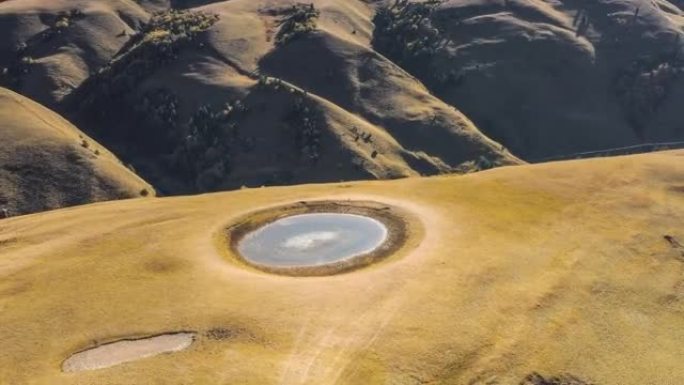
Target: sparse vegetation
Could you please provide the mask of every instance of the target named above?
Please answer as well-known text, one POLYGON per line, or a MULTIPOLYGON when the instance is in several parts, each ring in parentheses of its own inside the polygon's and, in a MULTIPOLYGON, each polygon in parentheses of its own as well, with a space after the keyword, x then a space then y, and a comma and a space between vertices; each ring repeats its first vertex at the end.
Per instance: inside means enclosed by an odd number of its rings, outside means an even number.
POLYGON ((27 98, 3 88, 0 92, 0 138, 2 158, 0 162, 0 208, 5 207, 14 215, 19 215, 99 201, 134 197, 141 188, 152 189, 144 181, 127 171, 116 157, 102 146, 55 113, 27 98), (30 145, 25 142, 26 138, 31 138, 30 145))
POLYGON ((666 100, 675 81, 684 71, 684 60, 676 51, 653 57, 646 57, 635 61, 628 67, 619 73, 615 81, 614 89, 628 121, 637 134, 643 137, 645 127, 661 105, 666 100))
POLYGON ((0 85, 8 88, 16 90, 21 87, 24 76, 30 73, 32 64, 34 63, 34 59, 27 54, 28 47, 26 43, 19 43, 15 49, 15 57, 8 66, 1 69, 0 74, 0 85))
POLYGON ((494 160, 489 157, 484 155, 480 155, 477 159, 473 160, 467 161, 461 164, 454 168, 453 172, 464 174, 482 171, 498 167, 502 165, 501 161, 497 159, 494 160))
POLYGON ((77 9, 58 13, 51 25, 34 37, 28 42, 20 42, 15 49, 14 56, 6 67, 0 69, 0 85, 8 88, 17 90, 21 87, 24 76, 30 73, 32 65, 35 63, 35 59, 30 55, 37 50, 41 43, 47 42, 60 35, 76 21, 84 17, 84 13, 77 9))
POLYGON ((423 2, 413 2, 406 0, 396 0, 391 6, 381 7, 376 14, 373 20, 375 27, 372 45, 380 52, 410 72, 420 74, 432 85, 440 85, 460 80, 460 74, 455 68, 447 71, 437 70, 432 64, 438 54, 448 55, 446 48, 449 42, 431 20, 434 10, 443 1, 439 0, 431 0, 423 2))
POLYGON ((240 333, 245 331, 243 330, 236 330, 224 328, 216 328, 209 330, 206 334, 207 337, 212 340, 227 340, 236 337, 240 333))
POLYGON ((493 168, 496 164, 493 162, 485 156, 481 155, 478 159, 476 163, 478 168, 478 170, 485 170, 493 168))
POLYGON ((153 138, 153 142, 150 143, 151 147, 157 151, 164 151, 171 146, 174 139, 172 136, 179 124, 179 112, 178 114, 179 102, 178 97, 172 92, 164 88, 159 88, 146 91, 138 99, 134 104, 135 119, 140 127, 145 127, 144 138, 153 138))
POLYGON ((306 162, 313 164, 317 163, 321 156, 321 128, 320 118, 313 106, 308 100, 308 92, 297 89, 282 81, 281 79, 261 76, 258 82, 258 87, 271 90, 276 92, 281 91, 286 92, 293 96, 292 102, 289 111, 283 119, 286 131, 294 133, 293 142, 295 149, 299 154, 300 158, 306 162))
POLYGON ((595 385, 592 383, 586 382, 572 375, 562 375, 558 377, 551 377, 547 379, 538 373, 534 372, 527 376, 519 385, 595 385))
POLYGON ((251 151, 254 142, 248 138, 240 137, 238 123, 240 116, 248 112, 247 107, 239 100, 219 107, 203 106, 198 109, 184 126, 182 130, 185 134, 177 145, 171 158, 170 166, 194 181, 195 187, 201 191, 213 190, 231 173, 234 152, 241 150, 251 151))
POLYGON ((288 9, 276 37, 276 43, 279 45, 284 45, 293 40, 303 37, 316 29, 316 19, 319 17, 320 13, 315 7, 313 3, 308 4, 298 3, 288 9))
POLYGON ((321 132, 319 120, 317 115, 307 101, 305 97, 299 96, 294 99, 291 110, 284 120, 288 130, 294 131, 294 143, 297 150, 304 161, 315 164, 321 158, 321 132))
MULTIPOLYGON (((224 151, 220 146, 224 141, 218 139, 223 131, 214 133, 210 121, 223 129, 219 113, 206 106, 199 109, 188 122, 180 122, 178 97, 168 89, 162 88, 148 89, 141 94, 134 91, 141 81, 162 67, 174 61, 182 50, 190 47, 200 33, 211 27, 218 19, 217 15, 185 10, 172 10, 155 14, 141 30, 133 36, 117 57, 90 77, 78 90, 70 95, 68 103, 97 135, 104 137, 115 135, 129 143, 135 143, 136 149, 128 146, 127 151, 134 152, 143 147, 149 156, 167 157, 171 154, 177 155, 166 163, 194 180, 196 175, 204 173, 208 168, 214 167, 216 173, 227 172, 222 168, 218 170, 218 164, 227 165, 227 162, 217 162, 215 154, 224 151), (123 124, 113 133, 97 123, 105 119, 127 116, 134 112, 130 120, 133 124, 123 124), (178 159, 191 157, 198 166, 188 167, 189 162, 178 159), (197 147, 198 143, 209 146, 200 151, 197 147), (216 139, 209 135, 217 135, 216 139), (91 125, 88 121, 96 122, 91 125)), ((205 185, 213 184, 207 181, 200 184, 205 185)))
POLYGON ((366 132, 362 130, 355 126, 353 126, 348 129, 350 135, 353 139, 355 143, 364 143, 370 147, 370 155, 373 160, 379 155, 379 151, 374 148, 374 142, 372 133, 366 132))
POLYGON ((133 37, 119 55, 90 78, 82 87, 82 91, 77 93, 74 104, 82 105, 86 108, 94 108, 103 103, 107 103, 110 107, 104 110, 116 110, 111 107, 111 101, 121 102, 140 81, 161 67, 176 59, 180 51, 188 46, 196 38, 198 34, 208 29, 218 20, 218 16, 199 12, 176 10, 170 10, 153 16, 140 32, 133 37), (85 93, 85 101, 81 98, 85 93))
POLYGON ((71 10, 66 12, 60 12, 57 16, 52 25, 40 34, 40 40, 44 41, 48 41, 61 34, 63 31, 71 26, 73 22, 83 18, 85 16, 80 10, 76 9, 71 10))

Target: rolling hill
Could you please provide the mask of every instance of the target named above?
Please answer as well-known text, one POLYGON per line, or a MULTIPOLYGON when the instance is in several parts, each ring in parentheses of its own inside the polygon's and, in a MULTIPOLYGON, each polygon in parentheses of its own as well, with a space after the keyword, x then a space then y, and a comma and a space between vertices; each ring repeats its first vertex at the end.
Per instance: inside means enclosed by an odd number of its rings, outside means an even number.
MULTIPOLYGON (((2 83, 62 113, 111 148, 167 193, 194 192, 263 184, 292 184, 304 181, 327 181, 339 162, 343 178, 381 178, 460 171, 519 162, 477 131, 497 141, 525 161, 643 143, 682 141, 684 137, 677 101, 683 96, 682 28, 684 21, 681 1, 605 0, 592 1, 490 0, 406 1, 317 0, 307 17, 308 4, 285 0, 179 1, 175 0, 117 1, 88 0, 51 2, 10 0, 0 4, 0 27, 8 38, 0 42, 0 68, 6 68, 2 83), (182 138, 192 134, 191 119, 203 108, 222 110, 225 103, 245 102, 260 115, 239 123, 239 144, 223 145, 218 151, 234 153, 229 160, 212 157, 189 166, 178 160, 182 138), (272 143, 253 143, 257 136, 275 137, 288 126, 288 111, 299 99, 279 96, 255 86, 267 78, 277 81, 279 89, 305 91, 321 132, 310 143, 329 137, 322 152, 340 154, 322 165, 301 164, 316 151, 300 139, 286 138, 290 148, 274 149, 272 143), (377 147, 345 143, 344 136, 357 137, 359 132, 377 139, 377 147), (172 8, 186 13, 169 23, 149 22, 158 11, 170 16, 172 8), (95 106, 96 113, 82 110, 82 100, 115 100, 95 106), (197 11, 219 20, 191 26, 197 11), (163 126, 163 132, 177 138, 159 138, 160 119, 172 119, 174 127, 163 126), (131 126, 135 127, 138 148, 131 148, 131 126), (234 174, 218 178, 212 176, 218 170, 234 174), (264 160, 263 152, 277 159, 264 160)), ((203 144, 200 151, 215 152, 203 144)))
POLYGON ((645 144, 655 149, 667 142, 684 143, 681 103, 684 97, 684 0, 239 0, 0 0, 0 265, 0 385, 119 385, 142 384, 187 385, 680 385, 684 379, 684 150, 598 159, 529 164, 550 157, 577 157, 579 152, 645 144))
POLYGON ((440 99, 464 112, 480 130, 526 160, 652 142, 684 141, 680 101, 684 95, 684 14, 682 1, 602 0, 449 0, 442 2, 412 3, 400 2, 378 13, 375 19, 373 47, 416 76, 440 99))
POLYGON ((684 151, 635 156, 500 168, 470 175, 254 189, 186 197, 139 199, 96 204, 0 221, 0 379, 5 383, 60 384, 288 384, 383 384, 616 385, 677 384, 684 376, 680 358, 684 353, 684 231, 684 151), (324 277, 290 277, 266 273, 238 263, 222 241, 225 231, 241 219, 263 209, 320 200, 373 201, 406 211, 409 240, 389 259, 349 273, 324 277), (145 336, 173 337, 194 336, 185 350, 95 370, 61 372, 61 365, 74 353, 122 339, 129 342, 145 336))
POLYGON ((0 88, 0 203, 1 215, 16 215, 105 200, 154 195, 154 189, 126 167, 110 152, 55 113, 36 103, 11 91, 0 88))
POLYGON ((31 89, 51 89, 54 79, 68 77, 73 80, 59 92, 33 96, 58 110, 121 157, 163 193, 172 194, 211 191, 250 186, 362 179, 388 179, 407 176, 472 171, 501 165, 522 163, 502 146, 486 137, 462 113, 431 95, 420 82, 371 48, 373 7, 360 1, 320 2, 312 6, 289 1, 239 1, 179 3, 171 4, 185 9, 166 9, 165 2, 108 2, 90 0, 78 8, 65 1, 40 8, 44 22, 32 30, 14 27, 36 14, 37 3, 11 1, 0 5, 0 18, 14 33, 5 45, 5 52, 18 45, 22 49, 5 55, 16 59, 6 65, 6 82, 29 95, 31 89), (75 52, 88 71, 73 72, 59 55, 64 51, 75 52), (83 28, 98 28, 98 18, 110 17, 111 25, 85 34, 88 38, 79 41, 83 28), (47 67, 50 60, 62 63, 50 72, 47 67), (47 71, 51 80, 33 78, 47 71), (56 38, 39 39, 43 33, 56 38), (101 45, 113 49, 97 50, 101 45))

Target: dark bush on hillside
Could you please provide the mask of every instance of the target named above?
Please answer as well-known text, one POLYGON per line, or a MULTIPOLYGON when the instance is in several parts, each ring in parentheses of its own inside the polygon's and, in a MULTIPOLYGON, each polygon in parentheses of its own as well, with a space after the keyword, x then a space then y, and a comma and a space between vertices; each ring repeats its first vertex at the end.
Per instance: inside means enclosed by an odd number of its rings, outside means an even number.
POLYGON ((156 138, 156 148, 161 151, 170 147, 168 143, 174 140, 173 135, 177 130, 179 123, 179 116, 178 111, 179 105, 179 101, 175 94, 165 89, 154 89, 144 93, 133 106, 136 115, 135 119, 139 127, 144 127, 145 137, 156 138))
POLYGON ((84 17, 84 14, 79 10, 75 9, 67 12, 60 12, 52 22, 47 21, 48 27, 32 38, 27 42, 23 42, 17 45, 14 54, 9 63, 6 67, 0 69, 0 86, 6 87, 17 91, 21 88, 24 76, 30 73, 31 67, 35 61, 31 55, 36 53, 41 43, 49 41, 63 33, 63 31, 70 27, 73 22, 84 17))
POLYGON ((614 89, 628 121, 638 135, 643 136, 644 129, 650 119, 667 98, 675 81, 684 71, 684 61, 677 52, 672 52, 653 57, 646 57, 633 62, 630 66, 620 71, 616 78, 614 89))
POLYGON ((115 58, 85 81, 78 90, 69 95, 67 103, 73 113, 81 119, 80 124, 91 129, 97 135, 105 138, 113 136, 128 143, 134 143, 147 151, 152 150, 156 154, 169 152, 175 150, 178 120, 178 100, 166 90, 153 90, 139 96, 135 91, 143 80, 162 67, 174 61, 182 50, 191 46, 198 35, 207 29, 218 20, 218 16, 197 12, 172 10, 154 15, 146 25, 127 44, 115 58), (129 116, 133 110, 135 124, 123 124, 115 130, 109 129, 103 121, 120 121, 122 116, 129 116))
POLYGON ((241 116, 248 112, 246 107, 240 100, 219 107, 203 106, 198 109, 183 128, 184 135, 178 143, 172 157, 170 166, 183 175, 194 181, 195 188, 201 191, 208 191, 216 188, 231 172, 234 153, 238 150, 246 148, 245 143, 247 139, 240 137, 238 123, 241 116))
POLYGON ((531 374, 521 381, 519 385, 595 385, 584 381, 572 375, 562 375, 558 377, 554 377, 546 378, 536 372, 531 374))
POLYGON ((319 120, 317 115, 313 108, 308 104, 306 98, 302 96, 299 96, 294 99, 290 110, 284 120, 288 130, 294 132, 294 142, 295 150, 299 153, 302 160, 309 163, 317 163, 321 156, 321 130, 319 120))
POLYGON ((276 43, 279 45, 283 45, 295 39, 300 38, 315 30, 316 28, 316 20, 321 13, 315 8, 313 4, 304 4, 300 3, 292 6, 291 8, 287 10, 285 17, 276 36, 276 43))
POLYGON ((435 85, 458 80, 458 73, 438 71, 431 65, 438 53, 444 53, 448 42, 431 20, 434 10, 443 1, 439 0, 431 0, 423 2, 411 2, 407 0, 397 0, 391 6, 381 7, 376 14, 373 20, 375 27, 372 44, 377 50, 410 72, 421 74, 431 85, 435 85))
POLYGON ((87 80, 76 95, 74 99, 81 99, 81 94, 86 99, 78 101, 90 107, 99 103, 110 103, 111 99, 119 100, 125 98, 134 87, 143 79, 161 67, 175 60, 181 50, 189 46, 198 34, 208 29, 218 20, 218 16, 199 12, 172 10, 154 15, 138 34, 132 37, 120 54, 87 80))

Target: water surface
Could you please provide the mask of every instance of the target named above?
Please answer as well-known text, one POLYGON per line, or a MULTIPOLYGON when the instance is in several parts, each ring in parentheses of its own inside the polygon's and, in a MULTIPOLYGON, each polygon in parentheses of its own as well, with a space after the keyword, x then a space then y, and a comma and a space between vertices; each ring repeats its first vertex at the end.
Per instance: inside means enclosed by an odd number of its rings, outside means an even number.
POLYGON ((257 264, 281 267, 314 266, 333 263, 370 252, 382 244, 387 237, 387 228, 378 220, 362 215, 334 213, 315 213, 290 216, 274 221, 246 235, 238 244, 238 252, 247 260, 257 264))

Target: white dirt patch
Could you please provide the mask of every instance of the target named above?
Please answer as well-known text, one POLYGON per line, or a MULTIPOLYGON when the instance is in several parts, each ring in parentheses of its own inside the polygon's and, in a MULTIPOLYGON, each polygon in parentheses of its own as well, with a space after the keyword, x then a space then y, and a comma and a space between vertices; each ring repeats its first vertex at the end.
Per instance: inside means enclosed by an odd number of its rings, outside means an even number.
POLYGON ((188 348, 195 341, 195 333, 184 332, 180 333, 167 334, 132 340, 122 340, 110 343, 79 352, 74 354, 64 361, 61 369, 65 372, 75 372, 101 369, 166 353, 178 352, 188 348))

